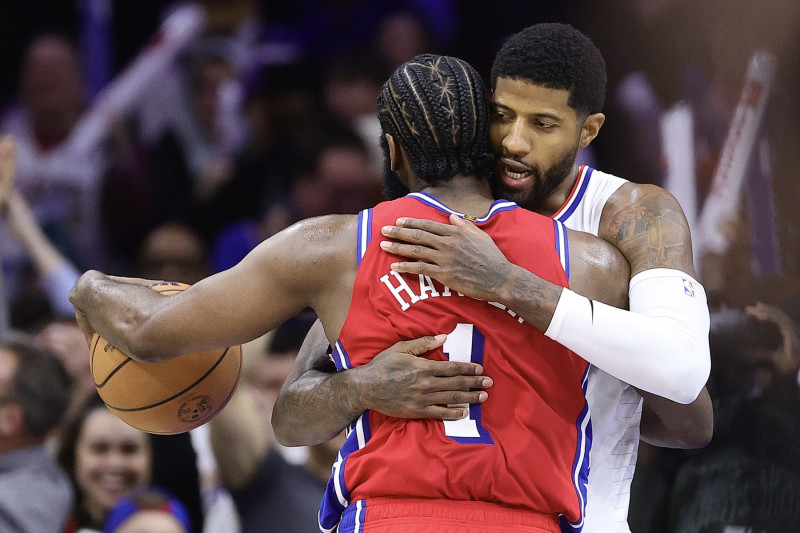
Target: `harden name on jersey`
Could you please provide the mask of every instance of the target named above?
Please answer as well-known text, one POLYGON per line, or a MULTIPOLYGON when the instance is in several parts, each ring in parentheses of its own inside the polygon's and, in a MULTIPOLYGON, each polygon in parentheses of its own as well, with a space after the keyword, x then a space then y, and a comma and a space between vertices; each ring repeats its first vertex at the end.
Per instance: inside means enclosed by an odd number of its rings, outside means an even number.
MULTIPOLYGON (((419 274, 417 283, 413 282, 414 276, 408 274, 407 278, 395 271, 391 271, 382 276, 380 280, 399 304, 402 311, 408 310, 413 304, 431 298, 456 296, 470 298, 480 301, 484 300, 466 296, 459 292, 453 293, 449 287, 433 280, 428 276, 419 274), (411 284, 415 285, 416 291, 412 288, 411 284), (441 290, 437 289, 436 285, 440 286, 441 290)), ((486 302, 492 306, 504 310, 520 324, 525 321, 514 312, 499 302, 486 302)))

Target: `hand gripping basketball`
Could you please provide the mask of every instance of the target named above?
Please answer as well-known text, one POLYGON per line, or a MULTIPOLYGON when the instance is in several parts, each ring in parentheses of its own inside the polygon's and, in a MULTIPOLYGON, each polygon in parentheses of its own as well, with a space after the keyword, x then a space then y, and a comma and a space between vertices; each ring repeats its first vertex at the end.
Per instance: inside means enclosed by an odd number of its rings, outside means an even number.
MULTIPOLYGON (((165 362, 155 363, 144 363, 133 360, 95 333, 90 348, 90 365, 96 389, 108 408, 118 417, 133 427, 155 434, 173 434, 186 432, 208 422, 226 405, 236 388, 240 374, 242 359, 241 345, 220 349, 183 355, 165 362)), ((175 282, 158 282, 149 288, 168 296, 176 294, 186 289, 188 285, 175 282)))

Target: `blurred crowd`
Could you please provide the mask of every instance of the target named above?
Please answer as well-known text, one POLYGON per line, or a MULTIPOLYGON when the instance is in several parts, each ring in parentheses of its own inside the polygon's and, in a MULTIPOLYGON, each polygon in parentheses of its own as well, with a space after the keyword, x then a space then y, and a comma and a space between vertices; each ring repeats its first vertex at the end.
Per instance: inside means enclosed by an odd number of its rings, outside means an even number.
POLYGON ((422 52, 446 53, 466 59, 487 77, 494 54, 505 36, 538 21, 570 22, 592 37, 605 56, 609 77, 605 125, 597 140, 579 155, 581 161, 636 182, 661 184, 680 199, 697 241, 695 260, 712 309, 710 392, 715 406, 715 437, 707 448, 690 452, 642 446, 631 496, 632 532, 778 531, 787 520, 800 524, 800 249, 798 245, 800 182, 792 175, 800 162, 800 68, 799 9, 789 0, 760 3, 713 0, 619 0, 594 3, 514 0, 487 7, 466 0, 336 1, 203 0, 198 2, 85 0, 58 4, 13 1, 4 6, 4 34, 15 38, 2 53, 16 69, 0 88, 0 133, 14 140, 0 143, 0 255, 2 259, 0 371, 0 516, 40 516, 41 523, 9 522, 20 531, 122 531, 132 518, 165 522, 176 532, 222 532, 311 531, 316 527, 316 513, 338 442, 300 450, 281 448, 270 435, 270 408, 313 317, 302 315, 246 347, 243 379, 229 407, 210 423, 185 435, 153 436, 127 426, 101 406, 90 375, 85 342, 74 321, 68 293, 79 273, 92 267, 114 274, 192 283, 235 264, 260 241, 303 218, 330 213, 355 213, 381 200, 383 165, 375 107, 379 88, 396 66, 422 52), (721 218, 715 228, 725 246, 707 247, 701 224, 750 66, 757 57, 769 57, 775 72, 762 87, 766 102, 732 215, 721 218))

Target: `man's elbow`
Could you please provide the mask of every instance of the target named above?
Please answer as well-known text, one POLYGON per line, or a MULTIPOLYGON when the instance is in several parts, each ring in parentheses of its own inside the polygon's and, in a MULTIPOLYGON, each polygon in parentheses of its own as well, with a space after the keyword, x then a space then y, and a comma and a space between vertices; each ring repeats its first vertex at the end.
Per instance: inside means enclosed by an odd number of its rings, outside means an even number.
POLYGON ((280 444, 288 447, 303 446, 317 444, 304 429, 303 425, 294 420, 290 414, 284 413, 280 403, 281 402, 280 398, 273 407, 271 418, 272 431, 276 441, 280 444))
POLYGON ((695 402, 704 389, 710 375, 710 354, 706 349, 699 352, 695 350, 690 352, 692 355, 690 360, 673 366, 673 371, 668 379, 671 385, 669 393, 662 395, 673 401, 685 405, 695 402))
POLYGON ((686 443, 685 449, 698 449, 706 447, 711 441, 713 437, 713 423, 711 424, 698 426, 685 441, 686 443))
POLYGON ((695 400, 688 404, 682 405, 656 394, 640 391, 644 399, 641 422, 641 436, 644 441, 656 446, 672 448, 689 449, 695 449, 705 447, 712 440, 714 422, 713 407, 707 389, 703 388, 695 400))

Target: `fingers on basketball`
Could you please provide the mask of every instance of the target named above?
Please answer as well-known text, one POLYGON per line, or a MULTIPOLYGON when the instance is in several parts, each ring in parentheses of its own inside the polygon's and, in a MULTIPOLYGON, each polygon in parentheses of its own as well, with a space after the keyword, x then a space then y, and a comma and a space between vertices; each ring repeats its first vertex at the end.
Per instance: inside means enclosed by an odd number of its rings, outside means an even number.
MULTIPOLYGON (((227 403, 235 391, 240 375, 242 359, 241 345, 226 348, 183 355, 169 361, 158 363, 141 363, 130 358, 100 336, 95 334, 90 345, 90 365, 96 388, 107 407, 118 417, 133 427, 155 434, 173 434, 182 433, 203 425, 214 417, 227 403)), ((189 285, 175 282, 159 282, 149 288, 168 296, 176 294, 186 289, 189 285)))

